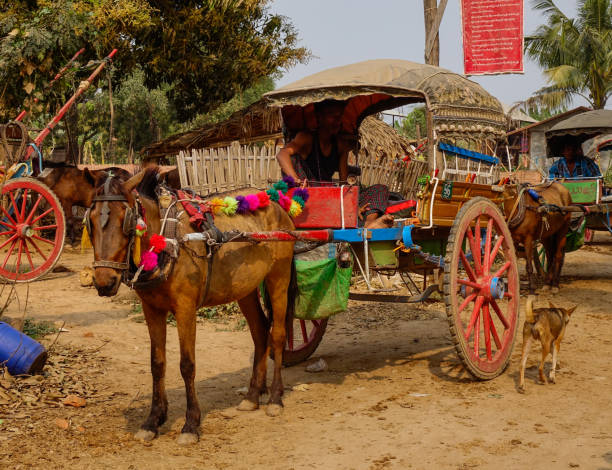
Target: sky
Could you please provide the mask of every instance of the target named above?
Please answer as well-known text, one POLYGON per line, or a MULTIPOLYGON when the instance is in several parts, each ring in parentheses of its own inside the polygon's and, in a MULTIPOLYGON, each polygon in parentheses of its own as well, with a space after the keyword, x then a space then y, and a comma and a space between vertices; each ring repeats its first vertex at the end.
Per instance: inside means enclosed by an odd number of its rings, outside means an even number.
MULTIPOLYGON (((402 59, 423 63, 425 35, 423 5, 422 0, 273 0, 270 4, 271 11, 288 17, 299 32, 300 45, 310 49, 313 55, 309 63, 299 65, 288 71, 276 82, 279 87, 325 69, 366 60, 383 58, 402 59)), ((524 74, 510 74, 490 76, 470 77, 505 104, 509 104, 526 99, 536 90, 546 85, 545 78, 537 64, 524 57, 524 74)), ((462 50, 460 0, 449 0, 440 26, 440 66, 457 73, 463 73, 463 54, 462 50)), ((531 0, 524 0, 524 35, 534 32, 545 19, 531 7, 531 0)), ((574 17, 576 13, 576 0, 556 0, 556 4, 567 16, 574 17)), ((576 100, 573 105, 584 105, 585 100, 576 100)))

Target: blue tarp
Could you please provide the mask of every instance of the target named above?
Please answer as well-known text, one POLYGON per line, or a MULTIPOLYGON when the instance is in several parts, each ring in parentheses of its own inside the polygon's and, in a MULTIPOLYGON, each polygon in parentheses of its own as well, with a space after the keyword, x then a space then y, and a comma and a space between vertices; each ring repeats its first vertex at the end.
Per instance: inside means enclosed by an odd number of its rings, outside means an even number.
POLYGON ((500 160, 498 158, 484 154, 458 147, 447 144, 441 142, 439 145, 440 150, 458 155, 458 156, 470 159, 474 161, 484 162, 490 164, 499 164, 500 160))

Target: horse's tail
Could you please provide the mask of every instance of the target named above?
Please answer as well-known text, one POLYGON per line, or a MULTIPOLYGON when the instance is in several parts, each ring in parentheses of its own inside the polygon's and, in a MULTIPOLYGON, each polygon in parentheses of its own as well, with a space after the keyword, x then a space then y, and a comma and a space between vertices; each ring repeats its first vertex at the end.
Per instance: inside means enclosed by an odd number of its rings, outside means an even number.
MULTIPOLYGON (((297 273, 295 259, 291 259, 291 265, 290 280, 288 288, 287 297, 286 323, 288 328, 292 325, 295 309, 295 304, 298 292, 297 273)), ((264 282, 263 287, 264 292, 263 299, 266 312, 268 312, 268 318, 271 325, 273 320, 272 307, 270 296, 267 291, 264 282)))
POLYGON ((528 323, 534 323, 535 319, 534 320, 533 309, 533 302, 535 297, 533 295, 529 295, 527 298, 525 310, 526 314, 526 320, 524 320, 528 323))

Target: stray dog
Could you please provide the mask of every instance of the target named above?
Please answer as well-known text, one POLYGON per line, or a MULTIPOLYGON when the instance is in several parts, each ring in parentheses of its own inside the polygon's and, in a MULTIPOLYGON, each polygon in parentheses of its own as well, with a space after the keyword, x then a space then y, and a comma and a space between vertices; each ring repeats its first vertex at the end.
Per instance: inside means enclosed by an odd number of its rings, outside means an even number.
POLYGON ((520 367, 520 371, 519 392, 523 394, 525 390, 524 379, 525 368, 529 351, 533 340, 540 340, 542 347, 542 358, 539 367, 539 382, 545 385, 546 381, 543 370, 545 360, 552 349, 552 366, 549 377, 551 382, 555 384, 555 374, 557 362, 557 357, 564 334, 571 315, 577 306, 567 309, 557 307, 551 302, 549 302, 549 308, 540 308, 533 310, 533 302, 534 296, 529 295, 527 300, 526 307, 526 318, 523 330, 523 338, 522 355, 520 367))

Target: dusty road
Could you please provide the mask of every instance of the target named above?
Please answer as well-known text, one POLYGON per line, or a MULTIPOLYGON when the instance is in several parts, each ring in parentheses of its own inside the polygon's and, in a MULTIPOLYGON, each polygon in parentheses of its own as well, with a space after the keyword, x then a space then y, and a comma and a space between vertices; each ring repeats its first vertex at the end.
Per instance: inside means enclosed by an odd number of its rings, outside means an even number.
MULTIPOLYGON (((158 439, 144 445, 131 439, 148 412, 150 393, 148 334, 130 300, 130 292, 122 287, 118 299, 100 298, 93 288, 80 288, 77 273, 60 273, 29 286, 28 317, 66 322, 50 357, 54 383, 63 384, 63 393, 76 393, 86 397, 87 406, 79 408, 37 402, 16 406, 0 405, 0 468, 143 469, 374 469, 561 468, 612 469, 612 240, 602 236, 606 243, 567 255, 562 288, 554 302, 567 306, 578 303, 561 350, 557 385, 536 385, 539 346, 531 353, 527 374, 527 393, 523 396, 516 391, 521 338, 518 334, 512 361, 504 374, 490 382, 477 382, 465 373, 452 347, 442 304, 418 306, 351 303, 349 311, 333 318, 320 347, 309 363, 323 356, 330 368, 314 375, 300 365, 284 370, 286 390, 284 415, 269 419, 262 410, 244 414, 234 410, 241 398, 238 391, 248 383, 252 345, 250 335, 234 320, 219 323, 204 321, 198 325, 196 387, 203 413, 200 443, 188 448, 178 447, 174 441, 183 423, 185 400, 178 365, 178 345, 175 328, 169 325, 167 386, 170 405, 169 418, 158 439)), ((91 256, 67 250, 59 262, 76 271, 90 262, 91 256)), ((7 312, 9 317, 19 314, 14 301, 7 312)), ((20 301, 24 302, 27 286, 19 286, 20 301)), ((57 335, 49 335, 44 341, 49 345, 57 335)), ((27 385, 21 385, 20 393, 27 394, 27 385)), ((43 382, 36 390, 46 390, 43 382)))

